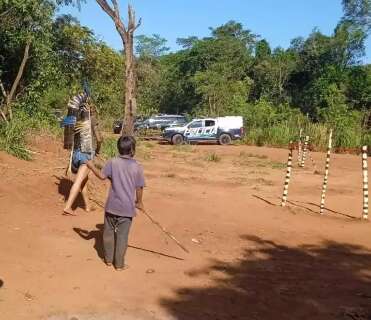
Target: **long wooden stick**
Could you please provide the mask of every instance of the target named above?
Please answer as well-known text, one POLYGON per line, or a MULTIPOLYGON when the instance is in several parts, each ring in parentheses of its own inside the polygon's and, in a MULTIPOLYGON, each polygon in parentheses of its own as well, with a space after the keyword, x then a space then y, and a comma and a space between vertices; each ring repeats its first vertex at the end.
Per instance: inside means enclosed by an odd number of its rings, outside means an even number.
MULTIPOLYGON (((170 238, 181 248, 186 252, 189 253, 189 252, 174 236, 168 231, 163 227, 162 227, 160 223, 155 220, 149 213, 144 210, 140 210, 150 219, 151 222, 160 228, 162 232, 163 232, 170 238)), ((104 208, 104 205, 98 201, 92 198, 88 198, 97 204, 101 207, 104 208)))
POLYGON ((284 185, 283 195, 282 197, 281 206, 283 207, 285 206, 287 201, 289 184, 291 175, 292 167, 293 150, 292 145, 292 141, 290 141, 289 150, 289 154, 288 158, 286 175, 284 185))
POLYGON ((185 248, 172 234, 163 227, 160 224, 160 223, 153 219, 153 217, 148 213, 144 210, 141 210, 150 220, 152 223, 159 227, 162 232, 164 233, 170 238, 182 249, 186 252, 189 253, 188 249, 185 248))
POLYGON ((368 151, 367 153, 368 147, 363 145, 362 150, 362 162, 363 182, 363 211, 362 218, 364 219, 368 219, 368 210, 369 206, 368 187, 368 151))
POLYGON ((324 213, 325 205, 325 199, 328 181, 329 171, 330 159, 332 144, 332 136, 333 132, 334 131, 330 130, 328 145, 328 147, 326 157, 325 171, 323 184, 322 189, 321 199, 320 206, 320 214, 322 214, 324 213))

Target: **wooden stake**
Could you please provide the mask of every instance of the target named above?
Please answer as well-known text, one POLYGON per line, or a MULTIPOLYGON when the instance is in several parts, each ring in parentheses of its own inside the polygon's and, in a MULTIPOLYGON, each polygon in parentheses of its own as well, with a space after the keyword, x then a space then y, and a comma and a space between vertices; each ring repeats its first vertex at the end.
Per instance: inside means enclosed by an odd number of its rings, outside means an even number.
POLYGON ((306 136, 305 139, 302 155, 300 166, 300 167, 304 168, 307 154, 308 149, 309 137, 310 136, 306 136))
POLYGON ((332 144, 332 136, 333 132, 331 128, 329 136, 328 147, 326 157, 325 171, 323 184, 322 189, 321 199, 320 206, 320 214, 322 214, 324 213, 325 205, 325 199, 328 181, 329 171, 330 159, 332 144))
POLYGON ((289 149, 289 153, 288 157, 287 166, 286 176, 285 178, 283 194, 282 198, 281 205, 283 208, 286 204, 288 195, 288 191, 290 180, 292 168, 292 162, 293 154, 292 141, 290 141, 289 149))
POLYGON ((364 219, 368 219, 368 147, 363 145, 362 150, 362 162, 363 182, 363 211, 362 218, 364 219))

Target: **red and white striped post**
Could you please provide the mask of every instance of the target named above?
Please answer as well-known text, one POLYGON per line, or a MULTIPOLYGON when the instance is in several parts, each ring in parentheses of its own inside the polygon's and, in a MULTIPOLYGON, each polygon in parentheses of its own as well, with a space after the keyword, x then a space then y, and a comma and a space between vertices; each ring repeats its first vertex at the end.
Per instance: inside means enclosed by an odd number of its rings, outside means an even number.
POLYGON ((364 219, 368 219, 368 170, 368 147, 363 145, 362 150, 362 163, 363 183, 363 209, 362 218, 364 219))

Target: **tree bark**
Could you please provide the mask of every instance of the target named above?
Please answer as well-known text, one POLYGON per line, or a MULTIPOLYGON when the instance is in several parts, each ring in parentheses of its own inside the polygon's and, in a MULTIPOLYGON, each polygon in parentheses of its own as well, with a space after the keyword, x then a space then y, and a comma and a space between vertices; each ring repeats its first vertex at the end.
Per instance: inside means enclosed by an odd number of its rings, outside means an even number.
POLYGON ((119 6, 117 0, 111 0, 112 6, 105 0, 96 0, 100 6, 111 18, 115 24, 115 26, 122 40, 124 49, 125 59, 125 85, 124 83, 125 90, 124 113, 124 124, 122 127, 122 134, 129 135, 134 135, 134 122, 136 115, 137 108, 136 95, 136 75, 134 51, 134 47, 133 43, 135 30, 141 25, 141 18, 137 24, 134 11, 130 5, 128 7, 128 21, 127 28, 121 19, 119 6))
POLYGON ((7 122, 8 121, 7 116, 11 120, 13 116, 12 111, 12 103, 14 99, 15 94, 18 87, 19 83, 22 78, 26 64, 28 60, 29 56, 29 51, 31 43, 31 40, 28 40, 25 47, 23 56, 20 67, 19 67, 17 75, 12 85, 9 93, 6 92, 3 85, 0 80, 0 88, 5 100, 4 106, 0 106, 0 114, 3 119, 7 122))

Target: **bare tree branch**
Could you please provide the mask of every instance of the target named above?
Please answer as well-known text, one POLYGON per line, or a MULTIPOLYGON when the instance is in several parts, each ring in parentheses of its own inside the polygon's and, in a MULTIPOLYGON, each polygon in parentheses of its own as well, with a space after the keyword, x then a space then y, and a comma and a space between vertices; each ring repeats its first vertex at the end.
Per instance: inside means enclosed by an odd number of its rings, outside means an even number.
POLYGON ((106 0, 96 0, 97 2, 106 13, 114 20, 115 20, 115 13, 113 9, 111 7, 107 2, 106 0))
POLYGON ((21 79, 23 75, 27 60, 28 60, 29 56, 29 51, 31 43, 31 39, 27 40, 27 41, 22 60, 21 64, 14 82, 11 88, 10 92, 7 96, 6 100, 6 110, 9 114, 9 118, 12 119, 12 112, 11 103, 14 97, 14 95, 21 79))
POLYGON ((137 24, 134 29, 135 30, 140 27, 140 26, 142 22, 142 18, 140 18, 137 24))
POLYGON ((3 111, 0 109, 0 114, 3 119, 7 124, 8 122, 8 121, 3 111))
POLYGON ((117 18, 121 19, 120 15, 120 11, 119 6, 117 2, 117 0, 112 0, 112 1, 114 8, 115 13, 117 18))
POLYGON ((7 94, 3 85, 2 81, 0 79, 0 89, 5 99, 7 99, 7 94))

